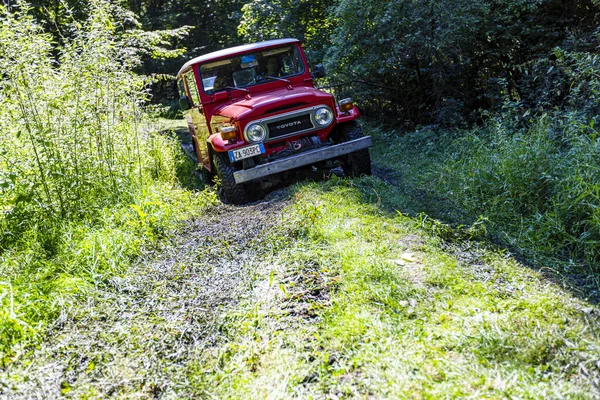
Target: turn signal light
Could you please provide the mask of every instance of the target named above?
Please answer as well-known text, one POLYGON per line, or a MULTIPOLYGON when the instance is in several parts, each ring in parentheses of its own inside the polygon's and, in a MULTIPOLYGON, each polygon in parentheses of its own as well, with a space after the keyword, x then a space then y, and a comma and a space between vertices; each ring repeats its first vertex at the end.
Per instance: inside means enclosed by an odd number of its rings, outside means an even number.
POLYGON ((339 107, 340 111, 344 112, 348 112, 352 110, 355 107, 351 98, 347 98, 339 101, 339 107))
POLYGON ((220 134, 223 140, 228 140, 235 139, 236 137, 236 131, 235 126, 229 125, 222 125, 220 128, 220 134))

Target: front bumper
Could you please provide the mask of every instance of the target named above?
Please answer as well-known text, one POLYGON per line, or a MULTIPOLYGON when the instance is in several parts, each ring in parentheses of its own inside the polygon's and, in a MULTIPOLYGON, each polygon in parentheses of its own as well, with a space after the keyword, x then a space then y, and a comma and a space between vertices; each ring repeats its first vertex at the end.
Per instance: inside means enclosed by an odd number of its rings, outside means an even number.
POLYGON ((372 146, 372 138, 369 136, 364 137, 339 144, 320 148, 308 151, 282 159, 259 165, 249 169, 234 172, 235 183, 239 184, 307 165, 334 158, 360 150, 368 148, 372 146))

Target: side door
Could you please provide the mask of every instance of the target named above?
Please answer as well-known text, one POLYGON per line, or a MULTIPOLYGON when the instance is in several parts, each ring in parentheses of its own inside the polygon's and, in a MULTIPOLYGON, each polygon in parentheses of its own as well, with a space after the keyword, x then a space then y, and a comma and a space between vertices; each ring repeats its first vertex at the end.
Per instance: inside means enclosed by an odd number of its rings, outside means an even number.
POLYGON ((185 74, 183 80, 185 84, 188 97, 192 103, 192 107, 185 112, 185 117, 188 124, 194 145, 199 161, 206 169, 211 170, 210 156, 207 145, 207 140, 209 136, 209 131, 206 118, 205 118, 200 100, 198 89, 193 70, 191 70, 185 74))

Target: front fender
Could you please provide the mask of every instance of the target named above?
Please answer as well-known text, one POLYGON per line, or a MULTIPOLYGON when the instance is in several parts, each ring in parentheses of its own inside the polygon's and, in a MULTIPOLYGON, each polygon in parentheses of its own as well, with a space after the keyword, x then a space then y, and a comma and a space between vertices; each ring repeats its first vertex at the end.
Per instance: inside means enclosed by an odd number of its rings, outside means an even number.
POLYGON ((231 145, 228 140, 223 140, 219 133, 210 135, 208 139, 208 143, 212 146, 213 150, 217 152, 225 152, 249 145, 244 141, 237 141, 231 145))
POLYGON ((345 113, 341 112, 337 106, 336 107, 336 123, 344 123, 358 119, 360 116, 360 112, 358 108, 359 107, 354 106, 353 109, 345 113))

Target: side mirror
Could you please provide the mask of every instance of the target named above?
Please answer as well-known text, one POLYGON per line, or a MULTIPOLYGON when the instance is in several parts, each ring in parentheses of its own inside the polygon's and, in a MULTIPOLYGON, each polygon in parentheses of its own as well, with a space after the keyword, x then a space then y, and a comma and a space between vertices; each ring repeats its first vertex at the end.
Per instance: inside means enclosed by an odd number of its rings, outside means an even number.
POLYGON ((188 97, 186 96, 184 96, 179 99, 179 104, 182 110, 184 111, 189 110, 192 106, 192 105, 188 97))
POLYGON ((315 78, 321 78, 325 77, 325 70, 323 65, 322 64, 318 64, 313 68, 312 77, 315 78))

